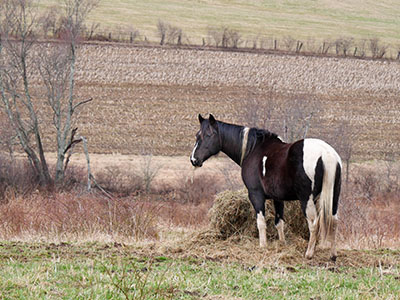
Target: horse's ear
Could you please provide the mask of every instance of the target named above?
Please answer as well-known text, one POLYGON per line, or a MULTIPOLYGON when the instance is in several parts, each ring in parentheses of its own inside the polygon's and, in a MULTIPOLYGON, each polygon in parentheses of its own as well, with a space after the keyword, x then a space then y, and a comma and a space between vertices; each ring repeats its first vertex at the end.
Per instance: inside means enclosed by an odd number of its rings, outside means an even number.
POLYGON ((212 126, 214 126, 216 124, 216 120, 212 114, 210 114, 209 121, 212 126))
POLYGON ((200 124, 205 120, 201 115, 200 113, 198 116, 198 117, 200 124))

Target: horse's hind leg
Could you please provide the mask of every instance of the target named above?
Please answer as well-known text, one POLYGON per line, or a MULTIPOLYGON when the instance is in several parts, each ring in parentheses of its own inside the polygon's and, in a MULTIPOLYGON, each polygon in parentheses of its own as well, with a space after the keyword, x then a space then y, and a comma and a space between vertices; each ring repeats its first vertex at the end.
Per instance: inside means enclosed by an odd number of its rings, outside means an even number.
POLYGON ((278 231, 279 241, 286 243, 284 231, 284 222, 283 218, 284 208, 284 203, 285 202, 281 201, 274 200, 273 203, 274 203, 275 213, 275 227, 276 227, 278 231))
POLYGON ((310 235, 308 246, 305 256, 309 259, 313 257, 315 249, 317 239, 318 231, 318 217, 313 195, 311 193, 308 200, 305 200, 301 199, 301 206, 306 217, 309 229, 310 235))
POLYGON ((334 215, 332 219, 333 225, 332 223, 332 228, 329 234, 328 239, 331 244, 331 251, 330 249, 331 255, 331 259, 332 261, 336 261, 337 256, 336 245, 336 232, 338 221, 338 219, 336 215, 334 215))

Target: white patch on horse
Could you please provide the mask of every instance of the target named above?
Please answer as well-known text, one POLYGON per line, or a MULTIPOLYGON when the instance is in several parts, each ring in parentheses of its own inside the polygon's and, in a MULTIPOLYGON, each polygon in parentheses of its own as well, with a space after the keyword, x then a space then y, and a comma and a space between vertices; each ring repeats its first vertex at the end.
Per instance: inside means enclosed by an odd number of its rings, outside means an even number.
POLYGON ((278 223, 275 225, 278 231, 279 240, 282 242, 286 242, 284 232, 284 221, 281 219, 279 219, 278 223))
POLYGON ((312 258, 313 254, 314 254, 317 237, 317 232, 318 228, 317 227, 318 217, 316 209, 314 202, 314 198, 312 194, 311 194, 308 201, 307 200, 306 213, 306 217, 309 229, 310 235, 309 241, 306 253, 306 258, 312 258))
POLYGON ((196 162, 196 159, 194 158, 194 154, 198 146, 198 142, 196 142, 196 143, 193 150, 191 154, 190 160, 194 163, 196 162))
POLYGON ((242 165, 246 151, 248 139, 248 135, 250 128, 248 127, 244 127, 243 132, 242 149, 241 154, 241 158, 240 165, 242 165))
POLYGON ((257 215, 257 225, 259 233, 259 239, 260 247, 265 247, 266 245, 266 223, 265 218, 262 212, 260 211, 257 215))
POLYGON ((329 153, 334 155, 338 163, 342 166, 341 159, 337 153, 330 145, 323 141, 318 139, 314 139, 310 138, 304 140, 303 156, 303 166, 306 173, 312 183, 312 191, 314 187, 315 172, 316 166, 319 158, 329 153))
POLYGON ((266 174, 266 166, 267 156, 264 156, 262 162, 263 172, 263 176, 267 175, 266 174))
POLYGON ((316 208, 314 202, 313 196, 311 194, 310 197, 308 201, 307 200, 306 213, 306 219, 312 223, 309 225, 315 225, 317 221, 317 213, 316 208))

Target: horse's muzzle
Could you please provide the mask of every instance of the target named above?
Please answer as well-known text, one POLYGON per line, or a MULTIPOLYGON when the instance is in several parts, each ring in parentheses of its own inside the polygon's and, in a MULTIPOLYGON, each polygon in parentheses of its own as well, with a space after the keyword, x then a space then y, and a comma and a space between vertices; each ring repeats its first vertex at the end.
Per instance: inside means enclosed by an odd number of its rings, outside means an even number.
POLYGON ((201 167, 202 165, 202 161, 199 160, 194 158, 194 159, 191 158, 190 160, 193 166, 196 167, 201 167))

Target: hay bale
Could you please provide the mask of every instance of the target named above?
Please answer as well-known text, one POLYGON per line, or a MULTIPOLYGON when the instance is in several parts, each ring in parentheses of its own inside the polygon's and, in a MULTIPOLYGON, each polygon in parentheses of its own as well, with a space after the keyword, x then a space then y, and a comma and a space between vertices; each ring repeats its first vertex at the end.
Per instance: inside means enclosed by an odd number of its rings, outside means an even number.
MULTIPOLYGON (((226 191, 218 194, 215 199, 213 206, 209 211, 210 227, 212 231, 217 233, 220 239, 227 239, 234 235, 243 235, 258 238, 258 232, 255 212, 248 198, 247 190, 239 191, 226 191)), ((286 218, 285 234, 287 238, 291 239, 299 236, 305 239, 309 236, 307 223, 301 211, 300 206, 298 201, 285 202, 285 220, 286 218)), ((267 227, 267 240, 274 240, 278 238, 277 231, 274 225, 274 209, 272 201, 266 201, 265 216, 267 227)))

